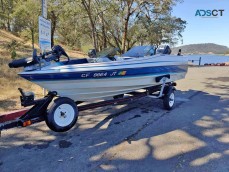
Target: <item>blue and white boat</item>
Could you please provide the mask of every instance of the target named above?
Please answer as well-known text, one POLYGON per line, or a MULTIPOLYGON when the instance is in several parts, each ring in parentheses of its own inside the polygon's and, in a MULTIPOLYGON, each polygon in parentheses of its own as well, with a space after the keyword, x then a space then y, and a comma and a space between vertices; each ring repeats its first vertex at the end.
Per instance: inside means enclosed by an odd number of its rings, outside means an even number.
POLYGON ((59 96, 63 97, 67 97, 75 101, 90 101, 90 100, 107 98, 126 93, 140 89, 162 84, 161 82, 156 82, 156 77, 164 75, 168 75, 170 76, 166 82, 172 82, 184 78, 187 72, 187 58, 184 56, 175 56, 166 54, 161 51, 158 55, 153 52, 151 48, 144 46, 136 48, 138 52, 147 52, 143 50, 148 50, 148 54, 146 53, 140 56, 134 56, 127 52, 123 56, 110 58, 107 53, 100 57, 92 58, 88 58, 73 60, 61 61, 59 60, 61 55, 67 55, 61 47, 56 46, 52 52, 46 54, 41 57, 36 56, 36 52, 31 59, 22 59, 14 61, 10 64, 10 67, 24 67, 24 71, 18 74, 22 77, 50 91, 56 91, 59 96))
POLYGON ((174 81, 184 78, 187 72, 188 59, 184 56, 175 56, 169 55, 171 51, 167 46, 161 47, 155 51, 153 47, 144 46, 135 48, 120 57, 111 56, 111 51, 97 55, 90 53, 91 58, 77 59, 71 61, 65 51, 59 46, 54 46, 51 52, 45 53, 40 56, 36 56, 36 50, 33 54, 34 57, 15 60, 8 65, 12 68, 24 67, 24 71, 18 75, 50 91, 44 98, 35 100, 33 92, 25 92, 19 88, 21 95, 21 104, 26 107, 33 105, 33 107, 16 121, 6 125, 0 126, 0 130, 10 128, 13 126, 26 126, 40 121, 45 120, 48 127, 54 131, 61 132, 66 131, 73 127, 78 118, 78 112, 84 110, 134 99, 143 96, 149 96, 153 98, 163 98, 163 102, 165 109, 170 110, 173 108, 175 101, 174 86, 176 85, 174 81), (94 100, 95 99, 105 99, 105 101, 78 106, 81 102, 94 100), (66 56, 69 60, 59 61, 61 56, 66 56), (139 89, 144 89, 143 93, 138 92, 139 89), (126 93, 130 96, 123 97, 126 93), (48 105, 52 102, 51 106, 48 105))

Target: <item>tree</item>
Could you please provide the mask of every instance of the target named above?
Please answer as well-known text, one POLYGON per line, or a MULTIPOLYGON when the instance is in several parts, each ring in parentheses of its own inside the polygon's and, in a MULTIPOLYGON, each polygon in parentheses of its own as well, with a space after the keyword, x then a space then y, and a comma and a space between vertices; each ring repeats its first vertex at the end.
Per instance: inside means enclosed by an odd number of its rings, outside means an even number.
MULTIPOLYGON (((151 44, 155 45, 159 45, 163 43, 168 43, 172 45, 176 44, 177 40, 180 39, 185 28, 186 22, 180 18, 175 17, 171 15, 171 10, 175 4, 182 0, 121 0, 117 1, 109 0, 49 0, 48 9, 48 17, 51 21, 51 44, 54 45, 54 34, 60 43, 66 44, 72 47, 77 47, 78 50, 84 47, 90 48, 93 47, 98 51, 107 47, 118 47, 121 51, 123 53, 135 45, 151 44)), ((33 47, 38 34, 38 16, 41 15, 41 1, 33 0, 0 0, 1 7, 0 10, 0 27, 11 31, 15 33, 29 35, 29 39, 31 39, 33 47)))
POLYGON ((49 0, 48 3, 48 19, 52 20, 51 21, 51 47, 54 46, 54 35, 56 31, 57 26, 59 21, 60 15, 64 12, 63 8, 67 3, 67 1, 59 0, 49 0))
POLYGON ((20 30, 28 30, 30 33, 31 34, 32 48, 34 48, 35 39, 35 35, 38 31, 38 17, 41 11, 39 1, 35 0, 30 0, 24 1, 22 0, 18 2, 17 7, 15 7, 15 11, 13 15, 14 17, 14 19, 18 26, 19 24, 20 26, 20 30))
POLYGON ((139 44, 147 43, 156 44, 162 43, 162 39, 166 36, 165 32, 171 29, 167 37, 167 39, 169 35, 171 39, 163 40, 168 42, 172 40, 172 35, 176 34, 174 29, 178 29, 179 35, 183 31, 185 22, 181 23, 182 27, 178 27, 169 23, 167 19, 165 24, 159 22, 168 18, 172 19, 170 12, 173 5, 178 1, 166 0, 150 0, 146 1, 138 0, 122 0, 117 2, 109 1, 110 5, 109 12, 113 15, 111 16, 107 12, 104 18, 108 32, 106 33, 113 39, 108 41, 110 45, 114 44, 120 48, 122 53, 127 49, 131 48, 134 45, 138 43, 139 44), (150 41, 149 38, 153 38, 154 41, 150 41), (170 28, 174 28, 173 30, 170 28))
POLYGON ((185 30, 186 22, 179 18, 173 17, 167 15, 154 20, 149 19, 151 18, 143 17, 139 18, 138 22, 136 23, 140 26, 138 27, 144 29, 137 33, 138 40, 140 40, 142 44, 146 43, 147 44, 154 44, 158 46, 159 45, 163 43, 168 43, 172 45, 176 44, 177 40, 182 37, 181 33, 185 30))
POLYGON ((18 1, 16 0, 1 0, 0 3, 0 28, 10 31, 11 31, 12 18, 13 10, 14 12, 15 3, 18 1))
POLYGON ((171 8, 169 8, 171 5, 171 0, 162 0, 164 1, 156 0, 149 0, 145 1, 139 0, 122 0, 117 2, 119 3, 117 4, 119 8, 117 11, 121 14, 119 16, 121 23, 122 21, 122 44, 121 48, 122 52, 125 52, 126 48, 130 48, 125 46, 127 45, 126 44, 128 36, 128 32, 130 27, 134 26, 135 22, 136 19, 141 15, 148 15, 149 19, 154 12, 155 14, 155 9, 161 8, 161 13, 165 11, 166 12, 171 8))
POLYGON ((89 26, 87 25, 90 25, 88 19, 86 12, 83 10, 81 6, 79 6, 79 2, 73 1, 74 2, 69 2, 62 6, 62 10, 63 10, 58 17, 57 31, 58 39, 61 42, 67 44, 72 47, 76 47, 80 50, 82 42, 85 42, 85 44, 90 44, 89 40, 91 40, 91 31, 89 26))
POLYGON ((95 49, 97 50, 98 46, 97 48, 96 33, 96 26, 95 19, 96 21, 95 17, 97 16, 93 14, 93 10, 94 12, 93 8, 95 5, 94 1, 90 0, 81 0, 81 2, 83 6, 83 7, 87 14, 90 22, 91 30, 93 44, 95 49))

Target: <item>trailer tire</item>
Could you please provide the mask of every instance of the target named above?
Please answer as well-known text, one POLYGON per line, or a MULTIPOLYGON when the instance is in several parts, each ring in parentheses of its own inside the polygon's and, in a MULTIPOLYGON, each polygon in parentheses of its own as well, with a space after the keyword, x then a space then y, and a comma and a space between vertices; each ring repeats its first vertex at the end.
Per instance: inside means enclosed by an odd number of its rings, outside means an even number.
POLYGON ((170 110, 174 107, 175 101, 175 96, 173 87, 169 87, 166 92, 165 96, 163 97, 163 101, 164 107, 166 110, 170 110))
POLYGON ((52 130, 56 132, 63 132, 67 131, 73 127, 77 121, 78 117, 78 109, 74 101, 68 98, 64 97, 60 97, 60 98, 55 99, 53 103, 49 109, 48 108, 47 114, 45 118, 45 121, 48 127, 52 130))

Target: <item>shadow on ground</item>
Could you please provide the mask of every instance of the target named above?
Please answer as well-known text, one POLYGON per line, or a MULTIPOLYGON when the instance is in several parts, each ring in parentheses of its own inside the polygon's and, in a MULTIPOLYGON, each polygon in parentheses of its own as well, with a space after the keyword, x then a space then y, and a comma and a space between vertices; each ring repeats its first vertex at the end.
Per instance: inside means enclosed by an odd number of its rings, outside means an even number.
POLYGON ((184 110, 176 109, 168 114, 163 118, 152 120, 146 125, 128 138, 127 142, 121 144, 107 151, 106 158, 99 158, 98 155, 90 159, 101 163, 95 168, 98 169, 103 170, 107 169, 124 171, 128 170, 139 171, 150 171, 155 168, 158 171, 176 171, 181 170, 188 171, 229 171, 228 161, 229 157, 229 100, 220 100, 220 97, 207 94, 203 92, 199 92, 197 97, 195 97, 185 104, 181 104, 180 107, 184 110), (197 101, 197 104, 196 104, 192 101, 197 101), (119 151, 117 155, 115 150, 119 151), (211 102, 211 106, 207 104, 211 102), (195 108, 195 106, 199 106, 199 108, 195 108))

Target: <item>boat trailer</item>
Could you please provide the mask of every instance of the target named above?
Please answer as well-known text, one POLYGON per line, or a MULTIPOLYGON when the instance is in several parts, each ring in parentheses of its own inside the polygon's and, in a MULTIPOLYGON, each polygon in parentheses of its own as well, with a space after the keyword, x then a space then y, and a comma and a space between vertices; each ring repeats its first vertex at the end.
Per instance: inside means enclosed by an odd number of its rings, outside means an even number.
MULTIPOLYGON (((54 107, 55 111, 51 113, 53 115, 48 114, 50 113, 48 109, 49 105, 55 98, 57 99, 66 100, 70 98, 57 97, 57 92, 53 91, 48 93, 45 97, 40 99, 34 100, 34 93, 30 92, 24 92, 20 87, 19 90, 21 94, 20 98, 21 102, 21 105, 25 107, 32 106, 32 108, 28 109, 23 109, 16 112, 9 113, 5 115, 0 116, 0 131, 16 127, 26 127, 39 122, 45 121, 49 128, 54 131, 59 132, 63 132, 68 130, 74 126, 78 118, 78 112, 96 108, 105 106, 110 105, 115 105, 125 103, 144 97, 148 96, 152 98, 158 98, 163 99, 164 108, 170 111, 173 107, 175 102, 175 97, 174 92, 176 84, 175 82, 167 82, 165 81, 171 77, 168 75, 163 75, 165 76, 160 76, 156 78, 156 82, 161 82, 162 84, 146 88, 142 88, 146 91, 142 92, 133 91, 135 92, 125 93, 129 96, 124 97, 124 95, 120 95, 114 96, 114 99, 97 102, 88 104, 79 105, 84 102, 74 102, 75 105, 71 106, 76 107, 76 115, 73 116, 68 126, 62 126, 58 122, 55 122, 55 114, 58 109, 54 107)), ((66 118, 66 111, 58 111, 61 118, 66 118)), ((58 108, 63 106, 64 101, 58 108)), ((71 102, 69 104, 71 105, 71 102)))

